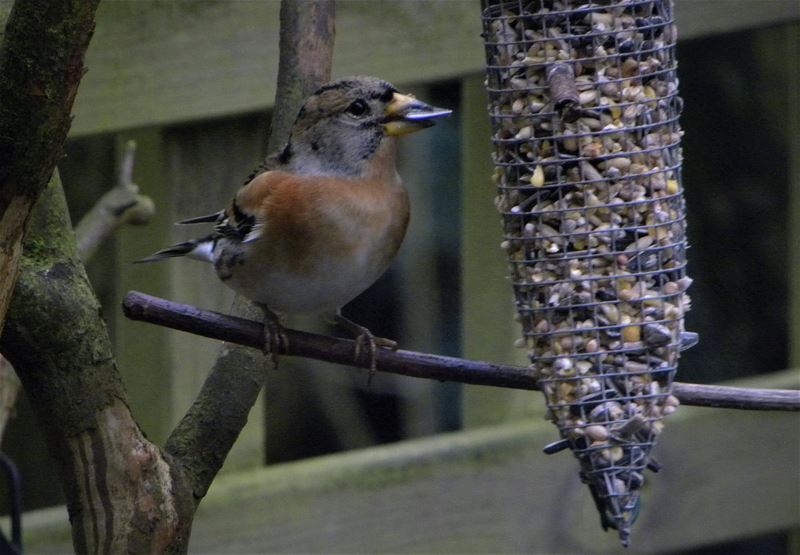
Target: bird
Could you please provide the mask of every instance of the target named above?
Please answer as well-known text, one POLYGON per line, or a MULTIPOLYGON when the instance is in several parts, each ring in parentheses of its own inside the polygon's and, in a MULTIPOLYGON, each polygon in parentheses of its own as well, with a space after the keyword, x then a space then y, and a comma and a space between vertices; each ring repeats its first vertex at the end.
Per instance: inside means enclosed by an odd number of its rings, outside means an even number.
POLYGON ((185 257, 212 264, 219 280, 260 307, 264 313, 264 351, 277 367, 277 352, 289 347, 282 321, 287 314, 321 314, 356 338, 354 359, 358 361, 365 346, 369 351, 370 380, 376 371, 377 347, 397 349, 397 342, 374 336, 370 330, 342 316, 341 308, 373 284, 389 267, 404 239, 409 219, 409 197, 396 167, 397 139, 428 127, 453 111, 435 107, 397 90, 391 83, 375 77, 357 76, 334 80, 319 87, 301 106, 285 146, 265 158, 225 208, 212 214, 181 220, 178 225, 213 224, 213 232, 166 248, 136 262, 153 262, 175 257, 185 257))

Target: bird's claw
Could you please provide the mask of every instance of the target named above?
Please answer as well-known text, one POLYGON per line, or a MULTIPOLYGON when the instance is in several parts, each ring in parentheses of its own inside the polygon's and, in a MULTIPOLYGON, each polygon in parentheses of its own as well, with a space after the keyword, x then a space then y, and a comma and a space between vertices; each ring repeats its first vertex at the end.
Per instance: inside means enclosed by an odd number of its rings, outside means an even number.
POLYGON ((393 350, 397 350, 398 346, 397 342, 383 337, 377 337, 367 328, 353 322, 338 314, 336 317, 336 323, 350 331, 355 336, 354 357, 354 363, 359 364, 362 360, 362 354, 367 351, 369 358, 369 372, 367 384, 370 383, 377 370, 377 351, 379 347, 393 350))
POLYGON ((369 373, 367 382, 369 385, 377 370, 377 350, 379 347, 397 351, 398 343, 392 340, 380 337, 375 337, 373 333, 365 327, 361 332, 355 339, 354 360, 357 364, 362 356, 362 350, 365 346, 365 342, 369 353, 369 373))
POLYGON ((280 321, 279 317, 264 307, 265 315, 263 326, 263 338, 262 353, 270 358, 274 369, 278 369, 278 357, 281 352, 288 350, 289 344, 289 340, 284 328, 280 321))

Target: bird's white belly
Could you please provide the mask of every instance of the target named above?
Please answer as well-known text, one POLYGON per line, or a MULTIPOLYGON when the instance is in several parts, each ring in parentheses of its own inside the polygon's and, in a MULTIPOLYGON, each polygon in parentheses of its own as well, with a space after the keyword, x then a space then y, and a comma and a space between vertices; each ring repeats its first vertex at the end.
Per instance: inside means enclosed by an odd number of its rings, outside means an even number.
POLYGON ((254 301, 267 305, 271 310, 286 313, 308 313, 329 312, 337 310, 357 296, 375 282, 386 269, 382 262, 382 257, 367 249, 357 256, 342 257, 322 256, 302 272, 296 272, 268 260, 256 261, 248 259, 245 271, 237 271, 242 266, 232 268, 232 274, 225 282, 236 291, 254 301), (376 261, 381 261, 380 266, 376 261))

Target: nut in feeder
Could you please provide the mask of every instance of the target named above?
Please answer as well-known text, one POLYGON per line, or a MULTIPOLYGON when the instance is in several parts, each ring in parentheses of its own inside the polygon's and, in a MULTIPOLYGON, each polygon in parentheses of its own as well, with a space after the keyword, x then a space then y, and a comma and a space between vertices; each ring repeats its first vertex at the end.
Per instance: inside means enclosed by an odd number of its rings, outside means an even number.
POLYGON ((502 214, 505 235, 502 247, 507 251, 515 298, 532 364, 548 406, 548 416, 558 427, 562 440, 545 449, 552 453, 569 446, 580 462, 580 478, 589 486, 605 529, 615 528, 625 546, 638 512, 645 468, 658 469, 649 452, 663 428, 663 417, 675 411, 678 401, 670 392, 681 348, 696 342, 696 335, 684 331, 684 315, 689 309, 684 202, 682 194, 679 114, 682 106, 677 89, 673 8, 670 0, 624 0, 586 3, 566 0, 483 0, 483 25, 487 62, 487 87, 493 135, 497 206, 502 214))

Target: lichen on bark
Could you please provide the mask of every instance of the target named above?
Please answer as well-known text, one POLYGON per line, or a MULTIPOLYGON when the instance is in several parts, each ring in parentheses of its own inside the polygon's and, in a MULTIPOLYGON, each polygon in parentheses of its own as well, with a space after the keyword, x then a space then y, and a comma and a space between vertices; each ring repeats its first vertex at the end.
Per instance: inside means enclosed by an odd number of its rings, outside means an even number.
POLYGON ((8 314, 6 329, 0 339, 0 349, 13 364, 29 396, 59 469, 67 500, 75 548, 79 552, 123 552, 134 546, 138 552, 185 552, 195 507, 191 492, 179 467, 143 434, 130 413, 122 380, 116 367, 106 326, 100 315, 98 303, 79 258, 60 181, 57 172, 33 209, 18 281, 8 314))

